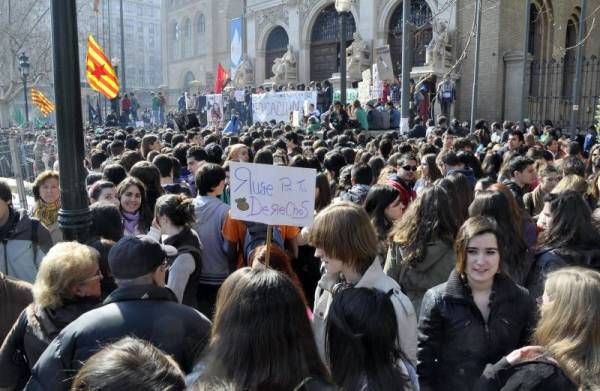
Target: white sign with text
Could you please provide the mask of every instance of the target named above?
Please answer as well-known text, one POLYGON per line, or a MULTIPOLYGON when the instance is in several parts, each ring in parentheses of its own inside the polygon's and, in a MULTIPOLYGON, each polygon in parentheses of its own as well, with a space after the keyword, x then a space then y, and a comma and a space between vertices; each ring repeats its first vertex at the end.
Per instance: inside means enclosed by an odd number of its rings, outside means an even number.
POLYGON ((270 92, 262 94, 252 94, 253 121, 267 122, 273 120, 280 122, 291 122, 290 113, 297 111, 304 113, 304 109, 305 105, 312 104, 316 107, 317 95, 317 91, 288 91, 284 92, 270 92))
POLYGON ((239 220, 257 222, 273 225, 310 226, 314 218, 316 170, 312 169, 233 162, 230 162, 230 171, 231 212, 232 217, 239 220))

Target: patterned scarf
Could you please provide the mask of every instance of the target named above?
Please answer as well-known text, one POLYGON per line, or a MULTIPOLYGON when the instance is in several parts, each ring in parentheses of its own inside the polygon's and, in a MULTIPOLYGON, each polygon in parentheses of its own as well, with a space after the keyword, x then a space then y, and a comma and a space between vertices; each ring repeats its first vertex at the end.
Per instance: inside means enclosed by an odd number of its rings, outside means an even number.
POLYGON ((47 203, 40 199, 37 203, 34 209, 33 213, 33 217, 38 218, 44 226, 49 227, 56 223, 58 218, 58 212, 61 206, 60 199, 52 203, 47 203))

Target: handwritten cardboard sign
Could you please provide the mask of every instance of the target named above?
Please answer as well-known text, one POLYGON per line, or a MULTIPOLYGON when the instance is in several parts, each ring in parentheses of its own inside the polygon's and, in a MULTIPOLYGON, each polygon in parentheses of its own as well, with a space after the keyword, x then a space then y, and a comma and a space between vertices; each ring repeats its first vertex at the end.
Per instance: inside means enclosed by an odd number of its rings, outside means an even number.
POLYGON ((312 169, 276 166, 235 162, 231 162, 230 170, 231 213, 233 218, 241 220, 257 222, 274 225, 309 226, 313 223, 315 198, 316 170, 312 169))

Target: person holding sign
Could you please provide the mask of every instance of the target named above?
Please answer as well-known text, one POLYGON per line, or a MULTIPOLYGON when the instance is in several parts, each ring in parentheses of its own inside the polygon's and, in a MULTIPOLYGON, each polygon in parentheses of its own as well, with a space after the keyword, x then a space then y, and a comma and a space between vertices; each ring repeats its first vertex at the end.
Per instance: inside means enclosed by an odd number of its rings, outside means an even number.
POLYGON ((321 259, 325 271, 316 288, 313 327, 318 348, 323 357, 325 350, 325 331, 328 315, 334 292, 344 286, 350 285, 357 287, 374 288, 390 295, 395 312, 398 330, 399 347, 406 355, 413 365, 416 363, 417 321, 414 308, 407 296, 402 293, 397 282, 384 274, 381 264, 382 260, 377 256, 378 246, 377 236, 366 212, 362 207, 350 202, 340 202, 328 206, 317 215, 309 234, 309 243, 316 248, 315 256, 321 259))

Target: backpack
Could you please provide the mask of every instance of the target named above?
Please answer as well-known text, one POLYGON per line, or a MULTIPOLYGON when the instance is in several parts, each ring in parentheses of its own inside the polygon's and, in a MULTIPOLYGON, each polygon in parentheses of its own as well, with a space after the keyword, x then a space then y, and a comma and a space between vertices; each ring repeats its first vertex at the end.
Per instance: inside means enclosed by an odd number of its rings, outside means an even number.
MULTIPOLYGON (((258 246, 266 244, 267 238, 267 225, 262 223, 250 222, 245 222, 246 230, 243 247, 244 253, 244 259, 248 262, 251 254, 258 246)), ((280 230, 277 226, 273 226, 272 244, 278 245, 281 249, 284 249, 284 240, 280 230)))

